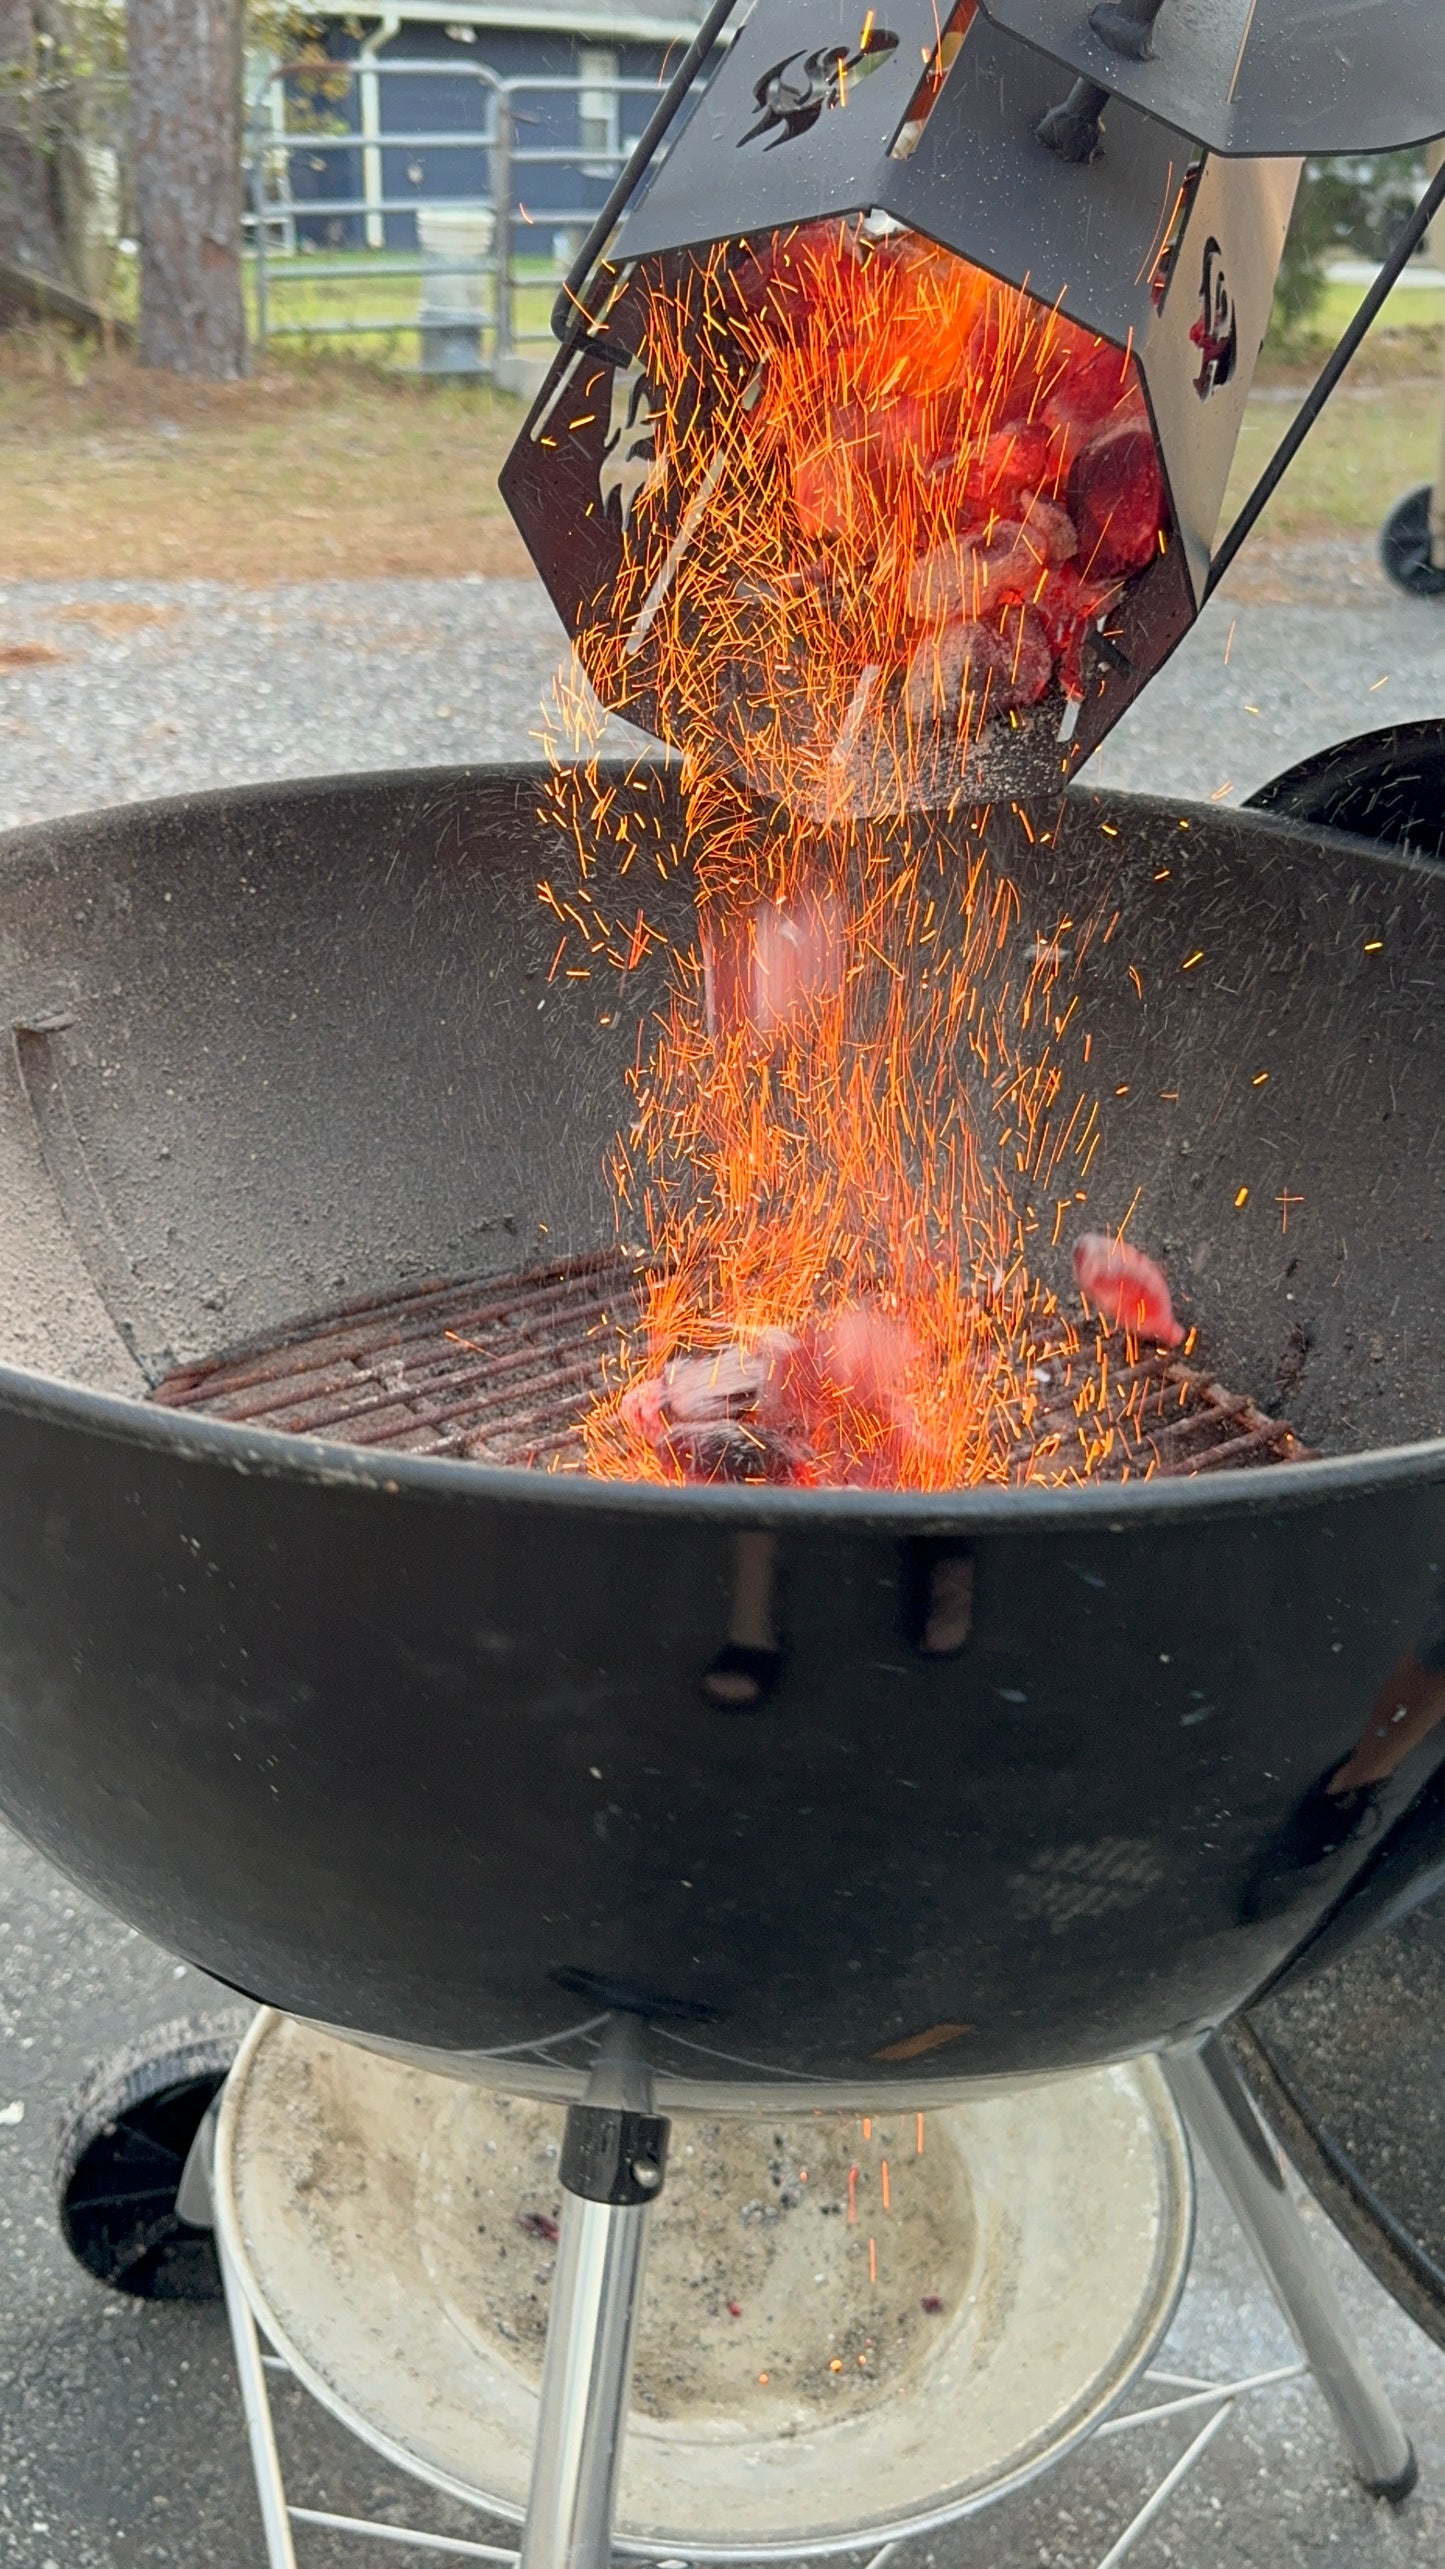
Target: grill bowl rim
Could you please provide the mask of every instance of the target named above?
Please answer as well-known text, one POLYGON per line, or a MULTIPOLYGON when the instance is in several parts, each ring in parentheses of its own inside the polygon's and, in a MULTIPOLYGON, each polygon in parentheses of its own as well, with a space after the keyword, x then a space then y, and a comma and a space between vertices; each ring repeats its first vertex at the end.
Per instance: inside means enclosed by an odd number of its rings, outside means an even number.
POLYGON ((491 1501, 592 1514, 671 1518, 696 1524, 846 1527, 890 1533, 1009 1533, 1060 1525, 1207 1522, 1240 1514, 1274 1514, 1393 1488, 1445 1483, 1445 1436, 1300 1462, 1189 1477, 1080 1485, 1059 1489, 978 1484, 944 1492, 715 1484, 658 1485, 364 1448, 165 1409, 139 1398, 94 1390, 45 1374, 0 1364, 0 1411, 194 1464, 229 1468, 250 1476, 470 1505, 491 1501))

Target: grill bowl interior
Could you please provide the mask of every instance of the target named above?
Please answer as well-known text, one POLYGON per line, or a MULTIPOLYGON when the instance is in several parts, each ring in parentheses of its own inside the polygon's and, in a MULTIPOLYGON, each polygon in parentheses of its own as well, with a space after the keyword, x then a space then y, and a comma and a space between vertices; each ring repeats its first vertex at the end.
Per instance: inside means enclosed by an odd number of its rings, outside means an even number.
MULTIPOLYGON (((126 1389, 315 1312, 431 1279, 500 1275, 611 1246, 615 1231, 603 1157, 627 1106, 625 1075, 667 972, 657 954, 625 980, 549 981, 556 927, 534 892, 560 854, 537 822, 538 776, 495 771, 482 777, 382 778, 205 798, 15 834, 0 883, 0 972, 19 1080, 7 1083, 3 1144, 11 1220, 0 1248, 0 1353, 70 1378, 126 1389)), ((1062 915, 1121 914, 1077 978, 1104 1122, 1086 1219, 1118 1222, 1159 1252, 1216 1374, 1287 1412, 1305 1443, 1338 1453, 1412 1440, 1445 1429, 1445 1299, 1437 1292, 1442 876, 1434 868, 1261 818, 1072 793, 1056 845, 1031 848, 1010 814, 995 815, 990 840, 1023 889, 1019 950, 1062 915)), ((685 941, 692 903, 682 875, 648 902, 685 941)), ((1067 1289, 1067 1238, 1050 1279, 1067 1289)))

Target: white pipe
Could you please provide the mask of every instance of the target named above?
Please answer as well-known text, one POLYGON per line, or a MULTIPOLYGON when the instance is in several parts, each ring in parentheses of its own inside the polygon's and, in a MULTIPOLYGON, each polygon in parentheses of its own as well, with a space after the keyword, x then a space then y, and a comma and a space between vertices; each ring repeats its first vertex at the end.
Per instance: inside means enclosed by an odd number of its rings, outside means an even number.
POLYGON ((507 2564, 507 2569, 516 2569, 518 2553, 453 2537, 445 2537, 406 2527, 296 2506, 289 2511, 294 2522, 460 2558, 507 2564))
POLYGON ((1131 2551, 1232 2414, 1233 2401, 1227 2401, 1200 2431, 1098 2565, 1098 2569, 1114 2569, 1131 2551))
MULTIPOLYGON (((380 79, 375 70, 362 69, 358 78, 361 133, 365 139, 362 157, 362 194, 368 209, 364 218, 365 247, 378 250, 385 247, 385 218, 380 209, 384 195, 381 138, 380 79)), ((382 17, 373 32, 360 43, 357 60, 364 65, 373 61, 380 47, 398 35, 402 22, 400 12, 393 10, 382 17)))

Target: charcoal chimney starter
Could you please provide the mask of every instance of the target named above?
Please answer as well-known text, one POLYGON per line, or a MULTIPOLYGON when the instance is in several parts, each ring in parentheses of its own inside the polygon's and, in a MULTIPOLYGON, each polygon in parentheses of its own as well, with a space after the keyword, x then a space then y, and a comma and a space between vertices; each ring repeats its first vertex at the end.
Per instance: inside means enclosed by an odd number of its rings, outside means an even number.
POLYGON ((966 779, 1047 788, 1098 744, 1195 619, 1206 593, 1220 513, 1298 179, 1299 158, 1224 158, 1125 97, 1109 94, 1081 142, 1062 65, 964 0, 941 29, 931 0, 860 10, 856 0, 759 0, 662 158, 641 172, 501 478, 508 502, 603 703, 679 747, 710 731, 754 790, 823 803, 846 771, 855 808, 947 800, 966 779), (753 525, 743 498, 719 537, 720 483, 747 473, 747 414, 757 413, 757 556, 774 588, 827 587, 827 651, 848 688, 823 710, 812 770, 792 727, 786 777, 757 752, 758 715, 699 720, 671 682, 679 619, 717 620, 702 592, 679 599, 700 546, 733 551, 740 693, 769 696, 779 628, 746 613, 753 525), (799 452, 798 420, 770 420, 802 333, 856 393, 823 409, 817 457, 799 452), (877 648, 877 587, 906 467, 924 546, 895 610, 897 660, 877 648), (912 278, 915 302, 896 366, 850 368, 840 335, 885 349, 912 278), (950 380, 947 329, 972 315, 950 380), (777 451, 789 434, 790 489, 777 499, 777 451))

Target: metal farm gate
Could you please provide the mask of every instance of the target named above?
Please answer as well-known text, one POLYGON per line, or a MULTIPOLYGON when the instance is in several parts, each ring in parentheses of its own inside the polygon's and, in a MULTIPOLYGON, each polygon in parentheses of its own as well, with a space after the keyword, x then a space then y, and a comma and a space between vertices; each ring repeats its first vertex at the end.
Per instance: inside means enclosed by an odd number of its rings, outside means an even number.
POLYGON ((370 59, 302 58, 269 71, 251 99, 246 164, 246 242, 251 324, 255 341, 417 337, 423 371, 495 376, 501 360, 530 351, 540 357, 553 346, 548 317, 557 285, 632 145, 621 133, 627 99, 658 100, 654 80, 537 75, 504 79, 485 64, 444 59, 370 59))

